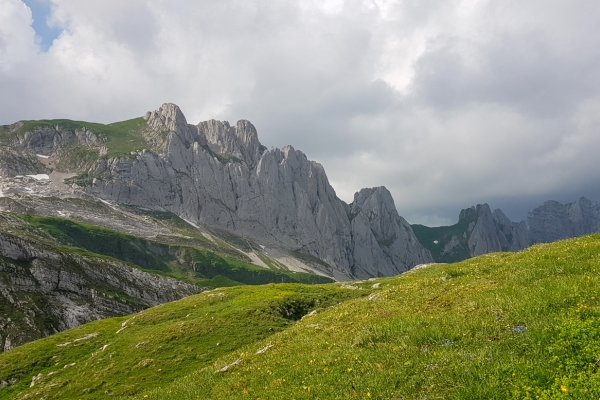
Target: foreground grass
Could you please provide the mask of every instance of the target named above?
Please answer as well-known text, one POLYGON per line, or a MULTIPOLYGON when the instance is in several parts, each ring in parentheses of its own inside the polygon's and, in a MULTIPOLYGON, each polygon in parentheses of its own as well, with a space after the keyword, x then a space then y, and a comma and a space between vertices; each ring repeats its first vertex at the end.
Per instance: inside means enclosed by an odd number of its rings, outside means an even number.
POLYGON ((17 378, 16 384, 0 390, 0 398, 39 399, 97 398, 109 396, 130 396, 167 383, 213 363, 222 356, 236 352, 239 348, 265 339, 293 325, 297 319, 311 310, 324 308, 364 294, 331 286, 307 286, 296 284, 280 284, 258 287, 244 286, 208 292, 152 308, 130 317, 114 318, 95 322, 24 345, 0 355, 0 380, 7 382, 17 378), (42 373, 41 379, 33 388, 29 387, 33 377, 42 373))
MULTIPOLYGON (((600 278, 600 235, 546 245, 539 245, 517 254, 492 254, 453 265, 439 265, 393 278, 376 280, 381 284, 372 297, 352 300, 311 317, 273 337, 245 348, 242 356, 237 352, 168 386, 149 391, 139 398, 169 399, 202 398, 220 399, 247 398, 275 399, 290 398, 362 399, 367 398, 396 399, 466 399, 551 398, 598 399, 600 395, 600 376, 597 370, 600 357, 600 308, 598 302, 600 278), (241 358, 241 362, 224 373, 214 373, 218 368, 241 358), (267 343, 274 346, 263 354, 253 354, 267 343)), ((359 285, 366 289, 371 287, 372 281, 359 285)))
POLYGON ((17 348, 0 356, 0 381, 19 376, 20 382, 0 391, 1 398, 102 398, 110 395, 157 399, 298 399, 307 398, 348 399, 548 399, 553 398, 594 399, 600 398, 600 375, 597 371, 600 357, 600 235, 532 247, 519 253, 496 253, 449 265, 438 265, 393 277, 351 284, 358 289, 329 286, 278 285, 231 288, 199 295, 141 312, 116 334, 125 318, 100 321, 17 348), (98 331, 97 337, 59 348, 55 345, 98 331), (29 389, 32 377, 42 373, 39 382, 29 389), (294 321, 314 308, 319 312, 294 321), (75 361, 76 367, 63 368, 75 361))

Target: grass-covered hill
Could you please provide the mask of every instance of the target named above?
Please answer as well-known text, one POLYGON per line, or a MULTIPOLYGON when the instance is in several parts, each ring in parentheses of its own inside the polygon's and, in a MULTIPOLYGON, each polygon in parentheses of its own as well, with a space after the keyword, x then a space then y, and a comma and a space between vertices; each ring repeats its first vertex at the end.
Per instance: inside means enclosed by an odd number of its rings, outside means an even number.
POLYGON ((532 247, 519 253, 494 253, 447 265, 435 265, 393 277, 341 285, 276 284, 219 289, 159 306, 132 316, 98 321, 39 340, 0 355, 0 380, 8 385, 0 391, 0 398, 31 399, 84 399, 131 397, 141 399, 311 399, 519 399, 550 398, 595 399, 600 398, 600 235, 532 247))
POLYGON ((469 232, 469 226, 477 221, 477 214, 471 214, 460 219, 456 224, 449 226, 429 227, 418 224, 410 225, 419 241, 432 255, 436 262, 449 263, 461 261, 471 257, 469 250, 467 233, 469 232), (447 253, 443 250, 453 241, 457 241, 447 253))
MULTIPOLYGON (((156 218, 169 221, 172 232, 181 233, 175 242, 175 236, 159 237, 153 240, 65 218, 29 215, 19 216, 31 226, 36 229, 35 233, 59 245, 61 250, 69 252, 87 252, 109 257, 129 263, 148 271, 165 275, 195 283, 201 286, 213 287, 230 286, 242 284, 261 284, 277 282, 323 283, 332 282, 329 278, 312 274, 288 271, 280 268, 262 268, 247 261, 242 253, 215 235, 211 242, 174 214, 155 212, 151 214, 156 218)), ((263 260, 267 262, 272 261, 263 255, 263 260)), ((229 241, 233 242, 236 238, 230 235, 229 241)))
POLYGON ((163 234, 147 237, 130 234, 67 218, 0 212, 0 353, 39 338, 98 319, 126 315, 162 303, 175 300, 216 287, 265 284, 274 282, 305 283, 333 283, 331 278, 283 269, 264 252, 254 249, 260 246, 230 235, 225 242, 219 237, 226 233, 206 234, 210 240, 189 224, 170 213, 150 212, 154 217, 145 214, 139 217, 152 227, 156 227, 163 234), (262 259, 268 267, 251 264, 248 251, 262 259))

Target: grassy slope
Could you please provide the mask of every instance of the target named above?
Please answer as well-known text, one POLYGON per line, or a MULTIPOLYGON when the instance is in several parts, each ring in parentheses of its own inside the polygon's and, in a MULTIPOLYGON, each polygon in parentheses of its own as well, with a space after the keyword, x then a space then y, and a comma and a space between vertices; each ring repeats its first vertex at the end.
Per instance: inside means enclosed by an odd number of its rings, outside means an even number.
POLYGON ((195 247, 182 245, 166 244, 63 218, 22 215, 23 219, 33 226, 42 230, 63 245, 62 251, 78 252, 77 247, 92 252, 135 264, 145 269, 163 273, 210 287, 229 286, 236 284, 262 284, 274 282, 331 283, 331 279, 311 274, 266 269, 234 258, 226 255, 222 256, 210 251, 195 247))
POLYGON ((383 398, 421 399, 600 398, 600 375, 597 370, 600 356, 600 234, 543 245, 537 245, 518 253, 494 253, 451 265, 438 265, 399 276, 354 284, 363 290, 340 292, 364 297, 348 299, 294 324, 280 319, 272 311, 282 306, 281 292, 292 292, 296 308, 317 295, 316 290, 331 290, 329 303, 335 303, 339 292, 335 285, 316 286, 286 285, 234 288, 203 294, 140 313, 134 325, 115 335, 123 318, 97 322, 17 348, 0 356, 0 380, 6 380, 18 372, 22 383, 0 393, 4 398, 98 398, 103 392, 131 393, 142 399, 333 398, 346 399, 383 398), (54 345, 92 332, 101 332, 97 338, 60 349, 54 345), (44 373, 39 385, 29 390, 29 383, 36 373, 44 373), (238 359, 242 360, 226 372, 214 372, 238 359), (92 354, 105 344, 110 344, 105 353, 92 354), (63 369, 64 364, 77 362, 77 369, 63 369), (254 353, 270 344, 274 346, 261 354, 254 353), (209 333, 211 328, 220 330, 214 337, 209 333), (136 343, 149 342, 136 350, 136 343), (380 283, 380 288, 371 288, 374 282, 380 283), (60 372, 48 377, 50 371, 60 372))
POLYGON ((438 262, 448 263, 461 261, 471 257, 467 245, 467 240, 463 235, 468 229, 470 223, 476 221, 477 217, 474 216, 462 219, 456 224, 449 226, 432 227, 416 224, 411 226, 417 238, 422 245, 430 251, 435 261, 438 262), (443 255, 441 253, 447 243, 450 242, 454 235, 461 241, 461 246, 457 247, 452 253, 443 255), (434 243, 437 239, 438 243, 434 243))
POLYGON ((16 385, 0 390, 0 398, 35 398, 56 399, 104 397, 105 393, 117 396, 139 394, 209 365, 221 357, 238 351, 240 347, 261 341, 289 327, 302 315, 315 308, 323 308, 366 293, 341 289, 334 286, 306 286, 295 284, 281 284, 258 287, 245 286, 213 291, 149 309, 131 318, 123 317, 94 322, 20 347, 0 355, 0 380, 20 379, 16 385), (48 378, 30 390, 31 378, 41 372, 48 378), (75 342, 74 340, 96 332, 96 337, 75 342), (125 321, 129 321, 121 332, 117 333, 125 321), (56 346, 68 342, 72 343, 63 347, 56 346), (49 372, 58 372, 48 377, 49 372), (63 367, 74 363, 72 367, 63 367))
POLYGON ((27 132, 32 131, 37 128, 53 128, 59 125, 62 129, 73 131, 85 128, 97 134, 104 136, 107 140, 105 144, 108 149, 108 156, 113 156, 122 154, 126 154, 132 151, 144 149, 147 146, 142 134, 147 127, 145 120, 142 117, 133 119, 109 124, 103 124, 63 119, 31 121, 22 121, 23 125, 20 129, 13 133, 13 136, 27 132))

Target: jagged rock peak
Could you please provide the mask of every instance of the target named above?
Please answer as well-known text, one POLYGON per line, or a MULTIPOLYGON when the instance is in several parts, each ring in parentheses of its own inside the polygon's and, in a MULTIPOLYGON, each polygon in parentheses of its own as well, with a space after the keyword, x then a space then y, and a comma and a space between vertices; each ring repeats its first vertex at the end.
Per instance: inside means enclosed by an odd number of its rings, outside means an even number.
POLYGON ((459 221, 476 216, 480 216, 484 214, 491 214, 491 210, 488 204, 484 203, 485 204, 479 204, 466 209, 461 210, 460 214, 459 215, 459 221))
POLYGON ((208 146, 212 151, 221 156, 232 157, 245 161, 252 166, 256 164, 265 148, 260 143, 256 129, 248 120, 241 120, 236 123, 235 127, 230 126, 229 122, 225 121, 210 120, 201 122, 196 126, 200 135, 205 137, 208 146))
POLYGON ((382 205, 384 205, 389 209, 395 209, 394 201, 392 196, 388 189, 384 186, 379 186, 381 187, 365 188, 362 189, 354 195, 354 199, 351 205, 354 208, 361 208, 366 202, 371 201, 376 201, 382 205))
POLYGON ((184 115, 178 106, 172 103, 165 103, 157 110, 147 112, 143 118, 146 120, 149 127, 155 130, 162 130, 166 128, 167 130, 177 132, 188 126, 187 121, 184 115))
POLYGON ((497 209, 495 210, 494 210, 492 214, 493 214, 494 221, 502 225, 508 226, 514 223, 500 210, 502 209, 497 209))
POLYGON ((223 160, 237 160, 246 162, 250 167, 254 167, 266 149, 259 141, 256 128, 247 120, 239 120, 234 127, 227 121, 210 120, 201 122, 194 126, 188 123, 180 108, 176 105, 171 103, 165 103, 157 110, 145 113, 144 118, 151 129, 157 132, 175 132, 168 140, 169 154, 179 154, 178 147, 188 148, 190 144, 197 142, 200 146, 208 149, 223 160))

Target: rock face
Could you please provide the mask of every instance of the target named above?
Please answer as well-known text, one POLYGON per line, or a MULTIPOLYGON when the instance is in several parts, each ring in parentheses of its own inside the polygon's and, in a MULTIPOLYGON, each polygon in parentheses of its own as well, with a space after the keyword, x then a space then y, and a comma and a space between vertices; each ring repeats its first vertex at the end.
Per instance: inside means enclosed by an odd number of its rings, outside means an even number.
POLYGON ((461 217, 464 214, 475 214, 475 223, 469 235, 468 244, 469 253, 473 256, 500 251, 516 251, 524 248, 529 245, 528 233, 524 224, 517 224, 512 222, 498 209, 492 213, 488 205, 484 204, 465 210, 461 210, 461 217))
POLYGON ((432 253, 437 262, 449 262, 461 260, 469 257, 499 251, 516 251, 524 249, 535 243, 542 243, 580 236, 586 234, 600 232, 600 204, 591 201, 582 197, 576 202, 563 205, 555 201, 548 201, 528 214, 527 220, 516 223, 511 221, 498 209, 492 212, 487 204, 481 204, 461 211, 458 224, 448 227, 429 228, 415 225, 415 229, 423 243, 432 253), (432 237, 437 243, 432 242, 432 237))
POLYGON ((151 306, 178 299, 202 291, 199 287, 170 278, 150 274, 122 263, 91 256, 60 252, 6 233, 0 233, 0 352, 9 350, 23 343, 102 318, 130 314, 151 306))
POLYGON ((428 251, 423 248, 415 237, 411 227, 397 212, 390 192, 383 187, 364 189, 354 195, 354 201, 350 204, 352 247, 353 251, 352 255, 355 263, 355 269, 362 269, 370 275, 381 276, 392 275, 405 270, 411 265, 430 262, 431 256, 428 251))
POLYGON ((163 147, 135 152, 126 158, 107 158, 97 161, 87 172, 92 183, 88 190, 99 197, 119 203, 170 211, 195 223, 219 228, 250 238, 264 245, 276 246, 310 255, 322 261, 320 268, 325 273, 338 279, 359 278, 400 273, 419 263, 432 261, 431 254, 418 243, 409 225, 397 215, 390 193, 384 188, 364 190, 357 194, 354 202, 349 206, 338 198, 329 183, 323 167, 292 147, 268 150, 260 144, 255 128, 247 121, 239 121, 235 126, 213 120, 194 125, 188 124, 178 106, 165 103, 159 110, 147 113, 144 118, 155 136, 165 136, 163 147))
POLYGON ((554 201, 548 201, 528 214, 527 219, 527 223, 533 243, 546 242, 575 237, 591 233, 600 232, 600 204, 582 197, 578 201, 564 205, 554 201))

